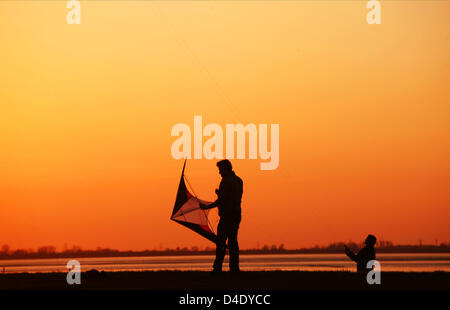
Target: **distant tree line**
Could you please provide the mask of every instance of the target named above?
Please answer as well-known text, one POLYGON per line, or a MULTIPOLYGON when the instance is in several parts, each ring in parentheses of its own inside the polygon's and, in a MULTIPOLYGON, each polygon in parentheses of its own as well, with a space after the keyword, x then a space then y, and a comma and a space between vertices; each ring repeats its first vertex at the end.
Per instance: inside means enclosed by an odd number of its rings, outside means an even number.
MULTIPOLYGON (((215 248, 209 247, 201 249, 195 246, 190 248, 184 247, 178 247, 174 249, 133 251, 120 251, 115 249, 103 248, 98 247, 96 250, 83 250, 81 247, 77 246, 58 252, 54 246, 41 246, 37 250, 29 249, 19 249, 13 250, 7 245, 3 245, 0 249, 0 259, 40 258, 53 258, 98 257, 154 256, 198 255, 210 255, 215 253, 215 248)), ((326 246, 315 246, 310 248, 290 249, 285 249, 284 244, 276 245, 265 245, 260 248, 254 249, 242 249, 240 254, 299 254, 342 253, 345 245, 355 251, 363 246, 363 243, 347 242, 338 242, 332 243, 326 246)), ((450 253, 450 243, 442 243, 434 245, 394 245, 393 242, 380 240, 377 244, 377 253, 450 253)))

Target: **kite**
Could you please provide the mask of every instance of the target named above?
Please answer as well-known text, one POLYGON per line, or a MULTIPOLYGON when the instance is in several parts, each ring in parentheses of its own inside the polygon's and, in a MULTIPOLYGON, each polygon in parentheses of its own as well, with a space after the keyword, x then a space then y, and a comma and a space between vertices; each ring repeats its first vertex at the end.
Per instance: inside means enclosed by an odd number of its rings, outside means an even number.
POLYGON ((173 211, 170 219, 194 231, 212 242, 216 243, 217 239, 217 224, 219 220, 217 210, 213 209, 204 210, 200 208, 200 204, 209 205, 211 202, 198 199, 184 174, 186 163, 186 159, 183 168, 173 211), (185 179, 192 191, 192 193, 189 191, 186 186, 185 179))

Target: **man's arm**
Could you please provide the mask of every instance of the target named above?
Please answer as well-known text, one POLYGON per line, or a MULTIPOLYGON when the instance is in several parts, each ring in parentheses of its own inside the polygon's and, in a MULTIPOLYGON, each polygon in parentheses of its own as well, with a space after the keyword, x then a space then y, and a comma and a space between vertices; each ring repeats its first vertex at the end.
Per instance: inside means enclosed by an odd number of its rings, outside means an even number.
POLYGON ((222 180, 220 184, 219 189, 216 189, 215 191, 218 197, 215 202, 212 203, 208 205, 205 205, 200 203, 200 208, 204 210, 210 209, 222 205, 222 206, 226 204, 226 199, 228 199, 231 190, 230 185, 226 180, 222 180))
POLYGON ((200 203, 200 208, 203 210, 211 209, 212 208, 217 207, 217 199, 216 201, 212 203, 207 205, 200 203))
POLYGON ((232 194, 232 184, 231 184, 229 179, 228 178, 224 178, 221 182, 218 190, 216 188, 217 200, 214 202, 216 206, 226 206, 227 202, 230 198, 232 194))
POLYGON ((347 256, 351 259, 356 262, 358 261, 358 256, 353 253, 348 247, 347 248, 346 246, 344 251, 347 256))

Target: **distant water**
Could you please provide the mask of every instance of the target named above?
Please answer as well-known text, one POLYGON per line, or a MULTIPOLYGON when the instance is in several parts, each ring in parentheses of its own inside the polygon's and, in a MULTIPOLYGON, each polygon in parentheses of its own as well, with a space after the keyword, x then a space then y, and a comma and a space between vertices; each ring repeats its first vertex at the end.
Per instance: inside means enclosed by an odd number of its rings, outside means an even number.
MULTIPOLYGON (((296 271, 356 271, 356 265, 343 254, 281 254, 277 255, 240 255, 241 271, 271 271, 275 270, 296 271)), ((169 256, 147 257, 113 257, 91 258, 76 258, 81 264, 82 271, 93 269, 108 271, 129 271, 188 270, 206 271, 211 269, 214 257, 209 255, 200 256, 169 256)), ((450 273, 450 254, 378 254, 377 259, 381 265, 381 271, 422 272, 445 271, 450 273)), ((3 266, 6 273, 34 272, 67 272, 66 265, 70 258, 53 258, 51 259, 30 259, 0 260, 0 273, 3 272, 3 266)), ((225 260, 224 267, 227 271, 227 260, 225 260)))

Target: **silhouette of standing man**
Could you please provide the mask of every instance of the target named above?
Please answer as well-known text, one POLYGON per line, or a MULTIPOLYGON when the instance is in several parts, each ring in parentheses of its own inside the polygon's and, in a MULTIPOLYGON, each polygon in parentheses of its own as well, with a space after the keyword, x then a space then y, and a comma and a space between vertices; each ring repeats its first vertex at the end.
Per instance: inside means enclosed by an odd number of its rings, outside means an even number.
POLYGON ((241 219, 241 200, 243 192, 243 181, 235 173, 229 160, 220 160, 217 164, 222 179, 219 188, 215 190, 218 197, 216 201, 208 205, 201 205, 201 209, 210 209, 218 206, 220 219, 217 230, 216 256, 213 267, 213 272, 221 272, 224 258, 226 251, 226 242, 228 239, 228 245, 230 258, 229 262, 230 272, 239 272, 239 249, 237 237, 239 226, 241 219))
POLYGON ((369 234, 365 241, 366 246, 359 251, 356 255, 347 247, 345 247, 345 254, 351 259, 357 263, 357 270, 359 273, 366 274, 368 271, 367 265, 369 261, 377 259, 376 258, 374 246, 376 243, 376 237, 370 234, 369 234))

